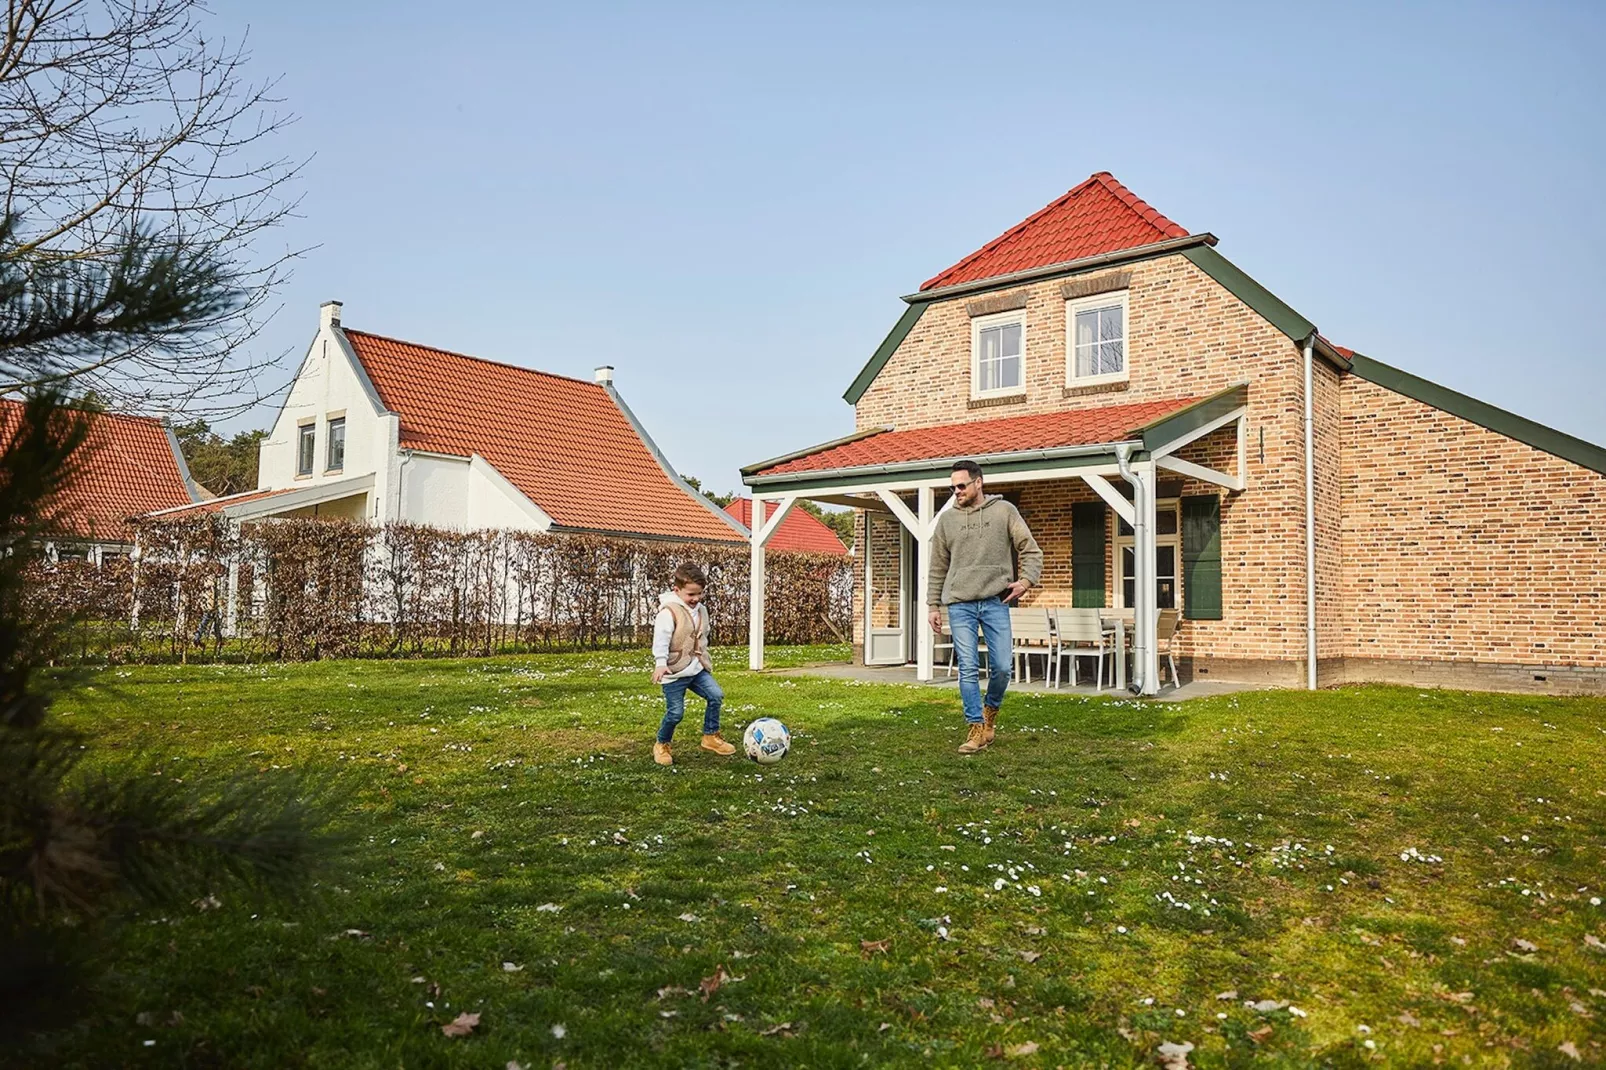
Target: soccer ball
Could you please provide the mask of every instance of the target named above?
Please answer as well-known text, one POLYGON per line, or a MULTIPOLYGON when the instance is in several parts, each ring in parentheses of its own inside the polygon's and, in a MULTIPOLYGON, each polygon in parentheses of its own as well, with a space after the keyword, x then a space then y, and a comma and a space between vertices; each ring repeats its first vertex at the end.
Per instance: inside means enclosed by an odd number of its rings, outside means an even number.
POLYGON ((744 748, 747 757, 754 762, 765 765, 777 763, 785 757, 790 747, 790 733, 778 719, 763 717, 751 722, 744 731, 744 748))

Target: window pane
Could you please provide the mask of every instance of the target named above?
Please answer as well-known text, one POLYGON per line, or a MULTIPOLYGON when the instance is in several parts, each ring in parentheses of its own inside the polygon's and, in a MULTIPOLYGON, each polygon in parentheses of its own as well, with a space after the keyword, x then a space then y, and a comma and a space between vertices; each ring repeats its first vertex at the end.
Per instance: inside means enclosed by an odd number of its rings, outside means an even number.
POLYGON ((1118 532, 1120 537, 1132 537, 1134 533, 1133 528, 1130 524, 1123 519, 1118 520, 1118 532))
POLYGON ((1095 365, 1095 346, 1090 345, 1085 347, 1077 346, 1075 356, 1075 370, 1074 374, 1078 377, 1088 376, 1098 374, 1095 365))
POLYGON ((1178 528, 1178 521, 1176 509, 1172 507, 1157 509, 1156 518, 1156 534, 1161 535, 1176 535, 1178 528))
POLYGON ((1100 340, 1104 341, 1117 340, 1123 338, 1122 312, 1119 305, 1099 310, 1100 328, 1100 340))
POLYGON ((298 444, 298 471, 303 474, 311 472, 314 460, 315 426, 309 425, 300 429, 298 444))
POLYGON ((1100 374, 1112 374, 1119 373, 1123 366, 1123 343, 1119 341, 1102 343, 1098 347, 1100 355, 1098 363, 1100 374))
POLYGON ((331 469, 342 469, 343 465, 345 422, 343 417, 329 421, 329 437, 327 467, 331 469))
POLYGON ((1021 343, 1022 325, 1017 323, 1005 325, 1000 328, 1002 355, 1006 357, 1019 357, 1021 350, 1021 343))
POLYGON ((980 341, 981 349, 980 358, 983 363, 997 359, 1000 354, 999 350, 1001 339, 1001 330, 995 327, 983 329, 980 333, 980 341))
POLYGON ((1074 342, 1078 348, 1094 343, 1097 339, 1097 321, 1098 317, 1096 311, 1080 311, 1076 313, 1074 342))
POLYGON ((997 386, 1001 388, 1012 388, 1021 386, 1021 376, 1020 359, 1018 355, 1004 358, 998 365, 997 386))

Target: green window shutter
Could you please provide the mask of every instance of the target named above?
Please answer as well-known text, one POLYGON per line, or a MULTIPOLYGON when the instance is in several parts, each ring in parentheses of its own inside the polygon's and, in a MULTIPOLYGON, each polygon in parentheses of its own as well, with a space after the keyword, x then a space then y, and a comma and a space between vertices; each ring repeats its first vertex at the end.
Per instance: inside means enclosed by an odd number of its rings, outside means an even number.
POLYGON ((1183 576, 1184 582, 1184 615, 1186 619, 1203 620, 1219 620, 1223 618, 1221 584, 1220 543, 1220 498, 1213 495, 1184 497, 1181 502, 1183 576))
POLYGON ((1102 502, 1073 503, 1072 513, 1073 606, 1079 608, 1102 608, 1106 606, 1105 571, 1106 508, 1102 502))

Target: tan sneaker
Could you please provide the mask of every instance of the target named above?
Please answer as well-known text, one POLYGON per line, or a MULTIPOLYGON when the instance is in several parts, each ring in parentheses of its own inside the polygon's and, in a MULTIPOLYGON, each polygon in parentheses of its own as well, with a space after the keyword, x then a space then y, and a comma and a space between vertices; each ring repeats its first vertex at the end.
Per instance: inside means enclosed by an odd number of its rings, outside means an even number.
POLYGON ((717 734, 704 734, 701 739, 700 748, 721 756, 729 756, 735 753, 736 747, 717 734))
POLYGON ((673 761, 670 744, 655 742, 653 748, 653 758, 656 763, 663 766, 673 765, 673 761))
POLYGON ((985 729, 985 745, 989 745, 994 741, 996 734, 996 721, 999 710, 995 707, 984 706, 983 713, 983 725, 985 729))
POLYGON ((987 736, 985 725, 979 722, 970 725, 966 741, 958 749, 960 754, 973 754, 985 748, 990 742, 987 736))

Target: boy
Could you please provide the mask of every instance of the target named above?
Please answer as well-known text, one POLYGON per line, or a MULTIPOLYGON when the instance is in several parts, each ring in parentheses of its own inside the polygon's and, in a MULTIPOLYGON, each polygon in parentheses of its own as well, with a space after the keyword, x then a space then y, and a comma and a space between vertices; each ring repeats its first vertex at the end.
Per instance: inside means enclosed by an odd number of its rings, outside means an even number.
POLYGON ((667 707, 652 751, 655 763, 667 766, 673 763, 670 744, 676 728, 683 717, 687 689, 706 700, 701 748, 722 756, 734 755, 736 748, 719 735, 723 691, 713 677, 707 643, 711 624, 706 607, 700 606, 707 580, 703 570, 692 563, 677 566, 672 579, 673 590, 660 595, 661 609, 655 621, 653 648, 655 665, 651 681, 662 685, 667 707))

